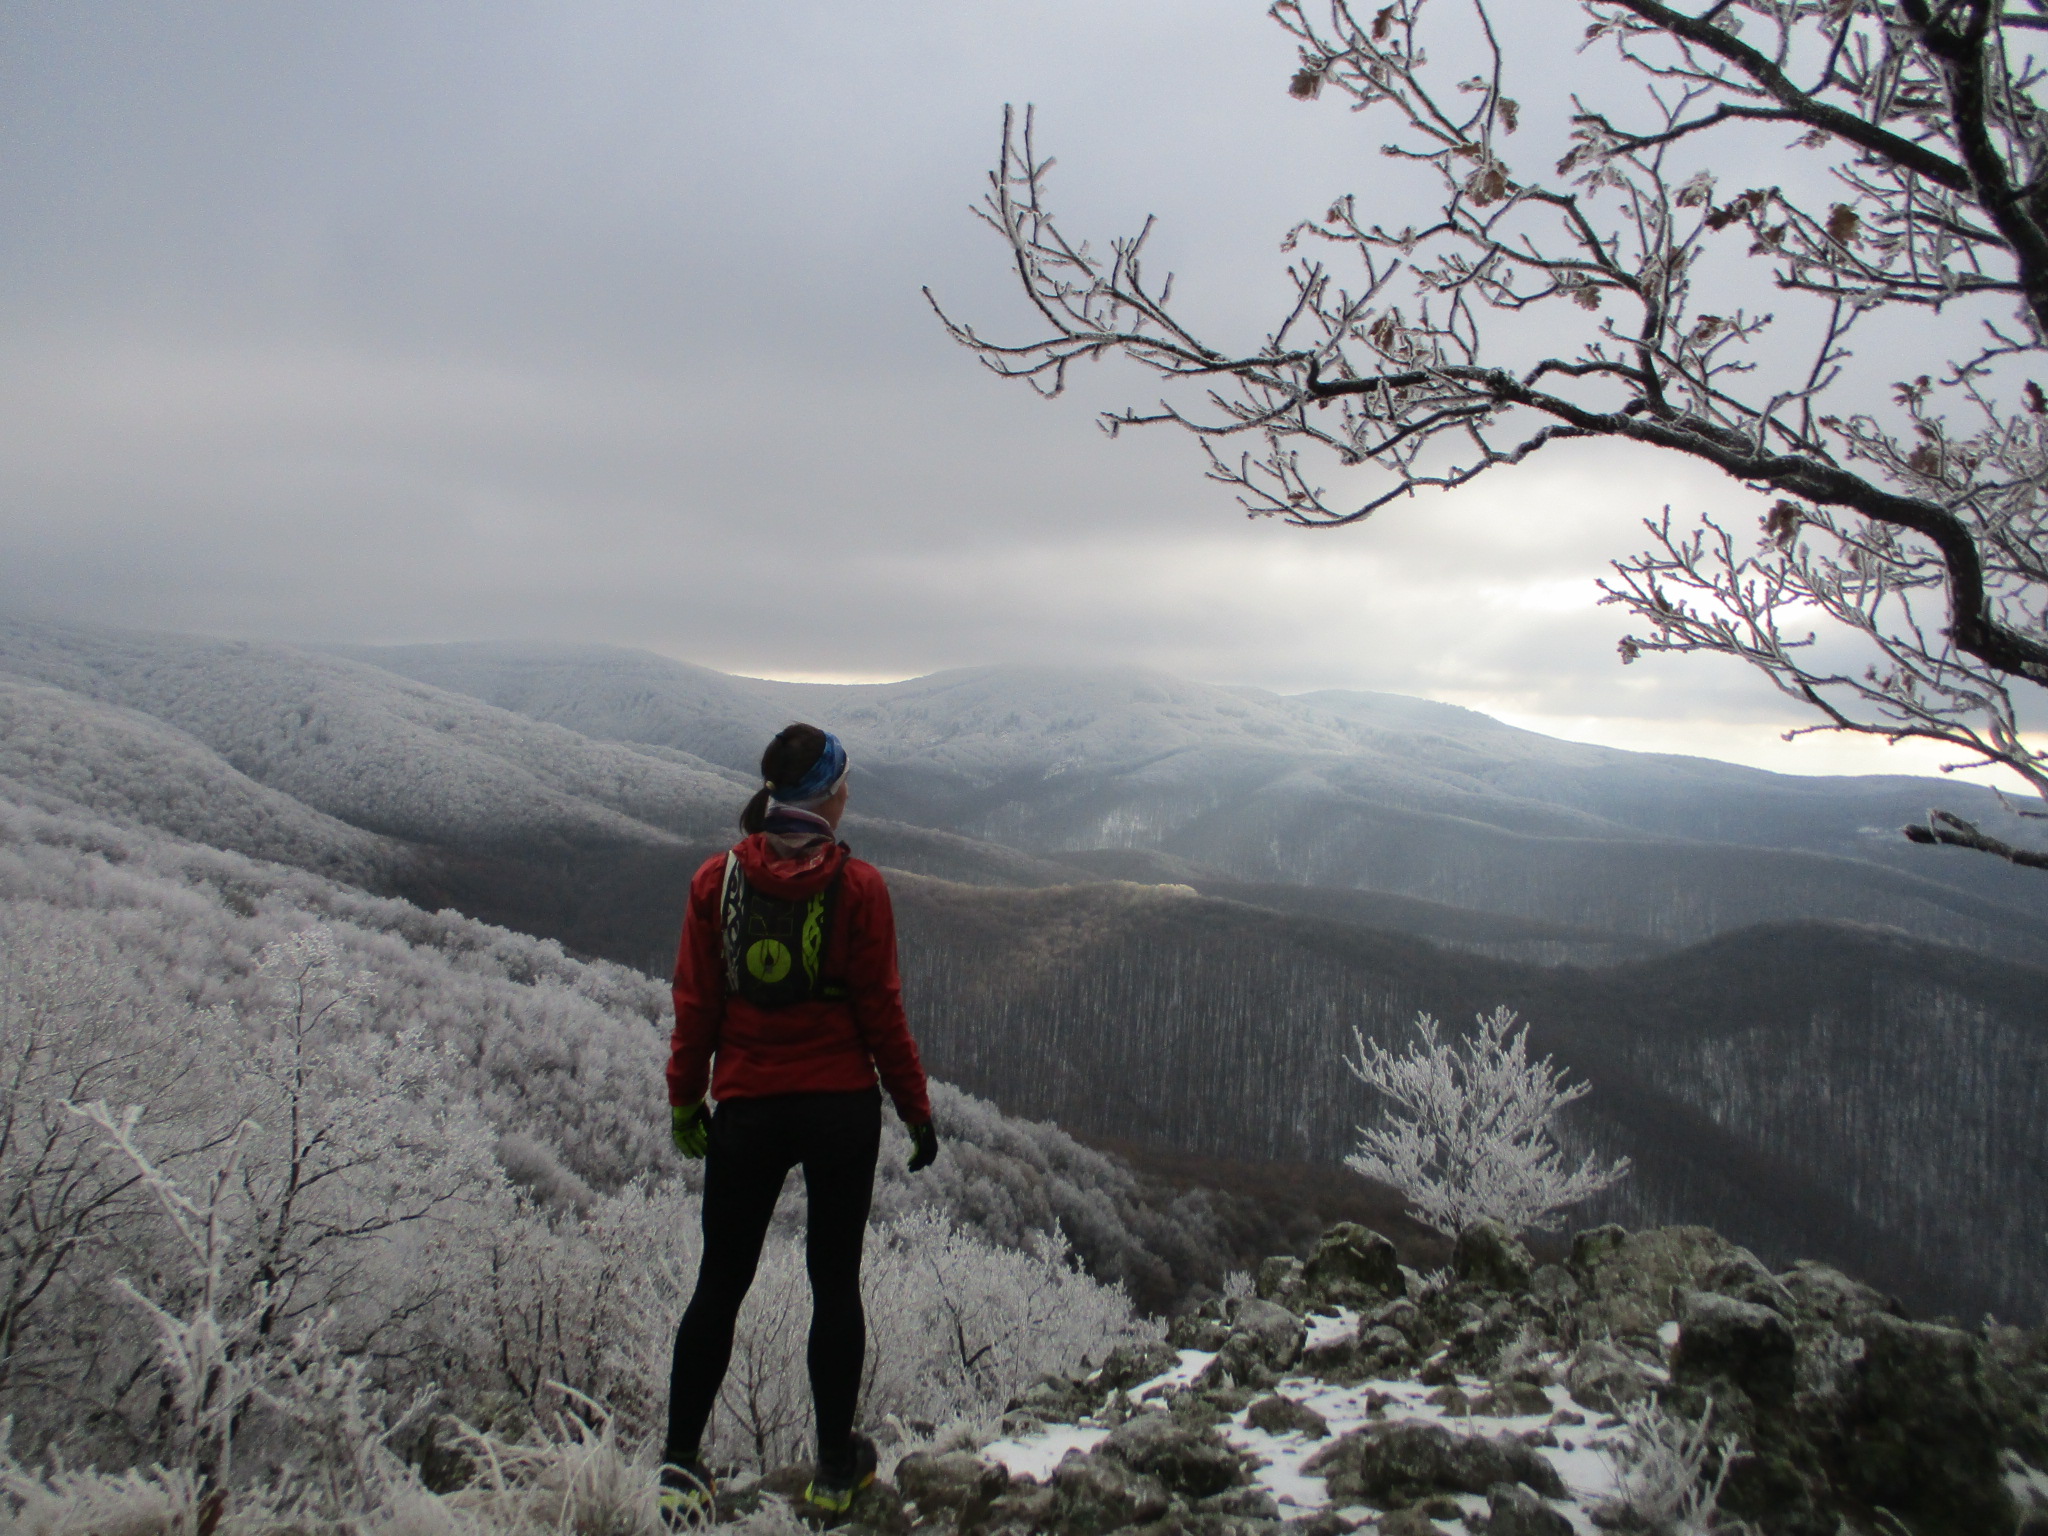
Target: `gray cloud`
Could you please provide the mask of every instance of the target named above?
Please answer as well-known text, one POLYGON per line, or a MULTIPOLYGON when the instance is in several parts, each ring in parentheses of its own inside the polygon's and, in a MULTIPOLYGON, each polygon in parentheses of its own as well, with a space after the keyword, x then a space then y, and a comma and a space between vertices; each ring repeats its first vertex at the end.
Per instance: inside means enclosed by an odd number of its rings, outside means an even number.
MULTIPOLYGON (((1616 667, 1617 615, 1591 605, 1591 579, 1661 504, 1742 510, 1746 493, 1686 466, 1582 449, 1437 502, 1392 506, 1368 531, 1306 534, 1245 522, 1183 441, 1151 433, 1104 441, 1090 410, 1149 396, 1146 378, 1107 367, 1052 406, 981 374, 930 319, 920 283, 986 328, 1026 327, 997 243, 969 220, 1005 101, 1036 100, 1075 225, 1108 235, 1159 213, 1158 254, 1204 319, 1254 339, 1281 290, 1278 236, 1341 189, 1395 184, 1370 124, 1287 99, 1291 52, 1257 5, 1217 0, 731 7, 667 0, 655 5, 102 5, 18 12, 0 74, 0 194, 11 224, 0 345, 0 458, 6 465, 0 607, 22 613, 320 641, 554 636, 646 645, 722 667, 778 675, 881 676, 998 659, 1125 661, 1284 689, 1351 685, 1432 694, 1616 739, 1664 729, 1713 751, 1799 719, 1758 680, 1691 662, 1616 667)), ((1564 69, 1571 39, 1530 27, 1517 57, 1564 69)))

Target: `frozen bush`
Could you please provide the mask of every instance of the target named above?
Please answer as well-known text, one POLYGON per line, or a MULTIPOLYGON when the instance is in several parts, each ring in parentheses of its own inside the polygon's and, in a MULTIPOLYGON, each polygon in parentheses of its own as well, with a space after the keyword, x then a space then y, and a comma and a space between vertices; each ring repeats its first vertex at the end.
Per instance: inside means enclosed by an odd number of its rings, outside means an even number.
POLYGON ((1705 1536, 1712 1530, 1734 1535, 1736 1529, 1716 1520, 1719 1495, 1733 1459, 1739 1454, 1732 1437, 1711 1437, 1712 1405, 1697 1421, 1672 1413, 1651 1398, 1625 1408, 1625 1439, 1620 1447, 1607 1453, 1615 1474, 1616 1491, 1595 1513, 1602 1523, 1613 1523, 1654 1536, 1705 1536))
POLYGON ((1359 1150, 1345 1160, 1353 1170, 1393 1186, 1407 1197, 1422 1221, 1452 1236, 1480 1218, 1492 1218, 1517 1231, 1554 1227, 1558 1212, 1614 1185, 1630 1169, 1626 1157, 1604 1166, 1591 1152, 1573 1169, 1556 1141, 1556 1117, 1590 1090, 1587 1084, 1569 1085, 1548 1058, 1528 1061, 1525 1026, 1517 1029, 1513 1011, 1502 1008, 1478 1019, 1476 1031, 1462 1041, 1442 1039, 1438 1022, 1426 1013, 1415 1021, 1419 1039, 1400 1056, 1354 1030, 1357 1054, 1344 1062, 1353 1075, 1389 1102, 1377 1127, 1360 1128, 1359 1150))

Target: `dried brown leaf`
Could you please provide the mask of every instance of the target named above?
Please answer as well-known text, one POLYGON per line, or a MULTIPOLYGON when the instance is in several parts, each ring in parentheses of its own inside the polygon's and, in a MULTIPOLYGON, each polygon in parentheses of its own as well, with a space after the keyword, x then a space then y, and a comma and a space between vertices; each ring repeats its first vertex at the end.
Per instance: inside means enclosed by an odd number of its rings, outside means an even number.
POLYGON ((1503 168, 1497 164, 1486 164, 1475 171, 1465 184, 1465 191, 1475 205, 1484 206, 1500 200, 1506 196, 1508 184, 1503 168))
POLYGON ((1796 503, 1779 499, 1760 522, 1768 538, 1782 550, 1789 550, 1796 539, 1798 531, 1806 516, 1805 510, 1796 503))

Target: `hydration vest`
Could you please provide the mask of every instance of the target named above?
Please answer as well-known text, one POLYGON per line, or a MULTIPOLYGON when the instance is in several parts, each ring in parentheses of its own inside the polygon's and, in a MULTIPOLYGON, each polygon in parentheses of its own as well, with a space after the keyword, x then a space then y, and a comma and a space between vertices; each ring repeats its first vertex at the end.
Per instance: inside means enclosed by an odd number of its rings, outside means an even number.
POLYGON ((822 973, 826 936, 838 903, 840 874, 808 899, 786 900, 762 893, 746 878, 735 851, 727 854, 720 910, 727 996, 741 997, 757 1008, 775 1009, 813 1000, 844 1000, 849 994, 843 980, 825 978, 822 973))

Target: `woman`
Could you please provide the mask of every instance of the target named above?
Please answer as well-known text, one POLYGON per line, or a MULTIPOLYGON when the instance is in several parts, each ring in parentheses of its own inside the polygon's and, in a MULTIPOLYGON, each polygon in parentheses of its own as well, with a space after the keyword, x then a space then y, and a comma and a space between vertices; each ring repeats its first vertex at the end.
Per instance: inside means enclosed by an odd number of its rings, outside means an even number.
POLYGON ((686 1158, 704 1158, 703 1249, 695 1291, 676 1334, 660 1502, 671 1522, 696 1517, 710 1503, 711 1479, 699 1458, 701 1438, 727 1369, 736 1316, 753 1277, 768 1224, 788 1170, 801 1164, 808 1196, 807 1265, 814 1305, 807 1352, 819 1453, 806 1500, 830 1514, 843 1513, 876 1473, 875 1448, 852 1428, 865 1345, 859 1267, 880 1136, 880 1078, 912 1136, 912 1173, 931 1164, 938 1152, 924 1073, 902 1008, 891 902, 880 874, 835 839, 847 800, 847 756, 837 737, 810 725, 793 723, 772 740, 762 758, 763 785, 741 813, 744 840, 701 866, 691 883, 674 983, 676 1019, 667 1074, 674 1144, 686 1158), (717 1109, 706 1115, 707 1087, 717 1109))

